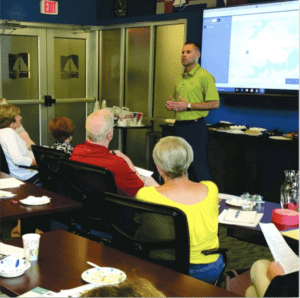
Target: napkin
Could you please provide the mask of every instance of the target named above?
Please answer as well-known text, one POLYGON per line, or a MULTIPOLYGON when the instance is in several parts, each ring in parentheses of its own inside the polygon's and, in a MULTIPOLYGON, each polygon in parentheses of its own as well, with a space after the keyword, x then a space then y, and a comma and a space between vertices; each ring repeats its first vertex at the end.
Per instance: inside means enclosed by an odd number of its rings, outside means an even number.
POLYGON ((50 198, 46 196, 38 197, 32 196, 28 196, 26 199, 22 200, 19 201, 24 202, 28 204, 33 204, 33 205, 37 204, 48 203, 51 198, 50 198))
POLYGON ((7 198, 11 198, 17 194, 14 194, 8 191, 1 191, 0 189, 0 198, 3 199, 7 198))

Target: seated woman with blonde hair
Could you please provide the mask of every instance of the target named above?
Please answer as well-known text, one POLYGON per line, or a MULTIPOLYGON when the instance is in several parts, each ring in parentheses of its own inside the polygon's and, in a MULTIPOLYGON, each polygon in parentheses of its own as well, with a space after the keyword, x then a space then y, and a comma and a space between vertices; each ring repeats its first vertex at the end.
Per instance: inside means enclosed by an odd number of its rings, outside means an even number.
POLYGON ((71 155, 73 151, 73 147, 70 144, 71 141, 73 137, 74 127, 72 120, 66 117, 56 117, 50 121, 48 127, 49 131, 51 134, 56 140, 54 144, 53 144, 51 148, 62 151, 71 155))
MULTIPOLYGON (((25 142, 28 150, 32 150, 31 145, 35 145, 35 144, 31 139, 29 135, 22 125, 21 123, 20 126, 14 131, 20 135, 20 136, 25 142)), ((5 98, 0 98, 0 105, 8 104, 5 98)))
POLYGON ((20 166, 36 166, 36 162, 34 158, 33 153, 27 149, 25 141, 16 133, 16 129, 20 127, 20 122, 22 118, 20 115, 20 109, 13 105, 0 105, 0 143, 2 147, 8 166, 10 175, 18 179, 29 182, 35 184, 39 181, 39 176, 38 171, 32 169, 28 169, 19 167, 20 166))
MULTIPOLYGON (((179 137, 166 137, 161 139, 154 147, 153 158, 159 173, 164 180, 164 184, 160 186, 156 187, 151 186, 140 189, 136 195, 136 199, 149 202, 175 207, 180 209, 186 214, 189 228, 190 246, 190 262, 189 275, 200 280, 213 284, 218 278, 224 267, 223 256, 217 254, 205 256, 201 251, 219 247, 218 230, 218 217, 219 213, 218 204, 218 188, 212 181, 202 181, 198 183, 190 181, 187 172, 189 167, 193 160, 193 152, 191 146, 183 139, 179 137)), ((150 232, 155 234, 155 231, 150 232)))

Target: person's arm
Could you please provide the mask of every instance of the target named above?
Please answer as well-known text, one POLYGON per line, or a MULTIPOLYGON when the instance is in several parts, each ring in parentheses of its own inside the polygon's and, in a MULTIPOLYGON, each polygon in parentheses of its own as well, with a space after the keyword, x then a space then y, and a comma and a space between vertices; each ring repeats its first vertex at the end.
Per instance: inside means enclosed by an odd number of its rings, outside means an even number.
MULTIPOLYGON (((209 110, 218 109, 220 105, 220 101, 217 99, 215 100, 207 101, 196 103, 192 103, 191 106, 191 110, 195 111, 200 110, 209 110)), ((187 111, 188 106, 188 102, 184 99, 185 98, 179 97, 180 101, 179 102, 171 101, 169 98, 169 102, 168 100, 165 105, 168 110, 179 111, 187 111)))
POLYGON ((267 267, 267 271, 266 274, 269 280, 272 281, 273 278, 279 275, 285 275, 284 270, 280 264, 278 262, 272 261, 270 265, 267 267))
POLYGON ((135 167, 129 157, 128 157, 120 151, 118 150, 114 150, 110 153, 112 153, 124 159, 132 171, 137 173, 138 174, 135 168, 135 167))
POLYGON ((19 133, 19 135, 25 142, 28 149, 28 150, 32 150, 31 147, 31 145, 35 145, 35 144, 31 139, 28 133, 24 130, 23 131, 19 133))
POLYGON ((136 169, 134 165, 128 156, 127 156, 120 151, 118 150, 114 150, 113 153, 114 154, 124 159, 132 171, 143 181, 145 186, 159 186, 159 184, 155 181, 153 177, 149 177, 148 179, 144 180, 143 177, 140 176, 136 169))

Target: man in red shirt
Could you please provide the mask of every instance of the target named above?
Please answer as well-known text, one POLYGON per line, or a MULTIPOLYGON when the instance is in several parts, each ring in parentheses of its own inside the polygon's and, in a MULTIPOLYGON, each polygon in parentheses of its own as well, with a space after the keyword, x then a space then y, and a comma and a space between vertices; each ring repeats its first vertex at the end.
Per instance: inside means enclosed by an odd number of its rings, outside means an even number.
POLYGON ((110 151, 108 149, 109 144, 113 137, 113 126, 114 122, 112 114, 107 109, 103 109, 95 112, 88 117, 86 123, 87 139, 84 144, 76 145, 70 158, 72 160, 107 168, 113 173, 117 187, 131 197, 134 197, 138 190, 144 186, 159 186, 152 177, 148 178, 145 182, 141 179, 132 162, 129 158, 118 150, 110 151))

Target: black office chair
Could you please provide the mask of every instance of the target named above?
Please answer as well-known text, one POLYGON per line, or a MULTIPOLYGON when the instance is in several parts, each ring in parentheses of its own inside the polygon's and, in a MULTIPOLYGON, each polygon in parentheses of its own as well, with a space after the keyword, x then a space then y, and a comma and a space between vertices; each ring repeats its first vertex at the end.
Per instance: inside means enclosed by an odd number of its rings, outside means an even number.
POLYGON ((36 160, 41 181, 44 188, 62 195, 68 196, 68 193, 62 182, 63 180, 63 175, 61 169, 61 164, 64 159, 68 159, 69 155, 67 153, 51 148, 34 145, 32 145, 32 150, 36 160))
POLYGON ((0 171, 5 173, 8 174, 9 174, 9 170, 6 158, 1 145, 0 146, 0 171))
MULTIPOLYGON (((118 249, 161 265, 187 275, 189 274, 190 255, 189 232, 187 219, 185 213, 180 209, 173 207, 145 202, 113 194, 107 193, 105 199, 108 203, 110 217, 113 237, 112 246, 118 249)), ((227 262, 226 248, 219 248, 202 251, 204 255, 218 254, 222 254, 225 265, 227 262)), ((225 266, 217 281, 216 280, 215 285, 219 285, 222 280, 223 274, 225 270, 225 266)))
POLYGON ((71 194, 71 198, 82 203, 83 204, 83 208, 77 211, 77 215, 75 219, 76 233, 92 240, 101 241, 108 244, 111 240, 111 234, 109 222, 107 217, 106 204, 104 200, 104 193, 107 192, 117 193, 117 187, 115 182, 113 173, 107 169, 92 165, 70 160, 64 160, 61 165, 64 177, 64 184, 68 186, 71 194))
POLYGON ((169 268, 184 274, 188 274, 189 270, 189 257, 190 253, 188 225, 186 215, 179 209, 167 206, 157 204, 153 204, 117 195, 107 193, 105 199, 108 204, 113 236, 112 246, 118 249, 169 268))

